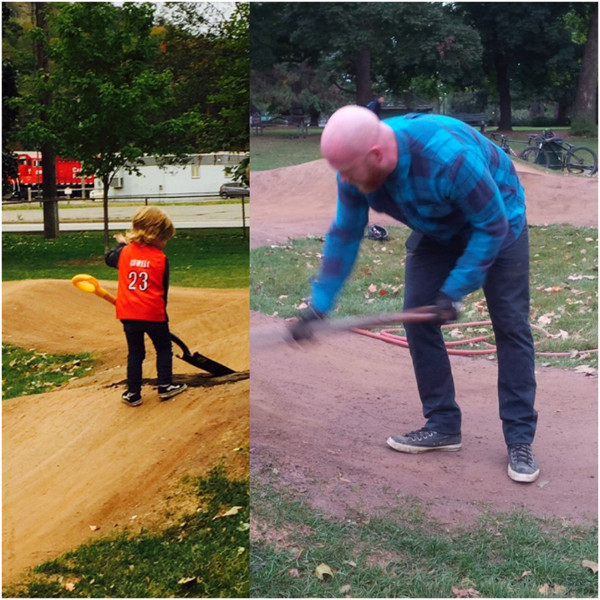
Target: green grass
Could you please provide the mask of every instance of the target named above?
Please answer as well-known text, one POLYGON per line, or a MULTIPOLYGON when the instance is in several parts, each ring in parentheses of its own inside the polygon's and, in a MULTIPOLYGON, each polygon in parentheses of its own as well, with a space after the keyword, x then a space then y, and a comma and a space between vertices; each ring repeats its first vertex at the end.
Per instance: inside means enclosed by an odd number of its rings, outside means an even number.
MULTIPOLYGON (((83 232, 79 233, 65 233, 52 240, 47 240, 40 234, 2 234, 2 281, 51 278, 70 279, 76 274, 86 272, 99 279, 116 280, 118 272, 104 264, 103 232, 83 232)), ((170 263, 170 283, 175 286, 209 288, 248 288, 248 239, 241 228, 231 229, 208 229, 178 230, 174 238, 169 241, 165 250, 170 263)))
POLYGON ((321 129, 309 129, 309 135, 303 138, 297 137, 295 129, 265 129, 262 135, 252 134, 250 139, 251 157, 251 171, 259 171, 290 166, 315 160, 322 158, 320 151, 320 137, 321 129))
MULTIPOLYGON (((538 352, 570 354, 565 357, 538 356, 538 363, 568 368, 586 367, 597 368, 598 362, 597 354, 583 352, 598 348, 597 267, 597 229, 564 226, 530 227, 531 261, 531 323, 542 330, 534 329, 538 352)), ((293 315, 308 299, 310 293, 309 280, 317 275, 323 243, 321 238, 295 240, 283 245, 258 248, 251 251, 250 308, 270 315, 285 317, 293 315)), ((404 286, 405 241, 408 235, 407 227, 389 227, 390 241, 383 243, 365 240, 353 273, 342 293, 331 316, 368 315, 401 310, 404 286)), ((462 306, 460 322, 465 323, 489 320, 483 295, 481 290, 466 297, 462 306)), ((446 335, 454 340, 492 333, 491 329, 477 326, 463 329, 453 327, 445 329, 446 335)), ((484 349, 479 345, 466 345, 465 349, 484 349)))
POLYGON ((546 597, 540 590, 549 585, 554 597, 598 597, 597 576, 582 564, 582 560, 597 562, 597 528, 536 519, 524 512, 505 514, 487 514, 474 524, 450 530, 426 515, 424 503, 417 499, 394 498, 395 509, 384 515, 357 514, 351 519, 340 520, 328 518, 302 501, 296 500, 280 486, 253 481, 251 509, 254 523, 251 559, 251 596, 264 598, 275 597, 449 598, 455 595, 453 589, 478 591, 480 597, 497 598, 546 597), (321 579, 316 575, 316 567, 326 564, 333 574, 321 579))
POLYGON ((92 370, 94 363, 92 355, 88 353, 67 355, 58 355, 34 351, 28 351, 12 345, 2 343, 2 399, 6 400, 10 398, 31 394, 36 394, 49 391, 73 379, 87 375, 92 370))
POLYGON ((155 532, 143 531, 137 535, 122 533, 89 543, 37 567, 22 580, 3 589, 4 597, 79 598, 83 597, 148 598, 189 597, 194 598, 249 597, 249 488, 247 479, 228 479, 224 467, 214 467, 206 477, 187 478, 187 483, 197 508, 163 529, 155 532), (228 517, 223 514, 235 507, 237 511, 228 517))

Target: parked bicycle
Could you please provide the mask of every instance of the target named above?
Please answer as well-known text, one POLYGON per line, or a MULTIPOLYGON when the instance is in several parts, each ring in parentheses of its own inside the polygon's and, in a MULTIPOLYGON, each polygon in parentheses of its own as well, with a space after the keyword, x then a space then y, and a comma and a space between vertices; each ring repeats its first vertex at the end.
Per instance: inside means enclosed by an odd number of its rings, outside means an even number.
POLYGON ((556 170, 566 169, 569 173, 592 176, 598 171, 598 161, 596 153, 589 148, 582 146, 576 146, 555 135, 551 130, 544 130, 542 135, 531 135, 528 142, 529 146, 522 151, 519 156, 523 161, 534 163, 543 167, 556 170))
POLYGON ((509 138, 503 134, 490 133, 490 136, 496 141, 498 141, 498 134, 500 138, 500 143, 499 145, 501 149, 509 155, 516 158, 517 158, 521 155, 511 148, 509 141, 509 138))

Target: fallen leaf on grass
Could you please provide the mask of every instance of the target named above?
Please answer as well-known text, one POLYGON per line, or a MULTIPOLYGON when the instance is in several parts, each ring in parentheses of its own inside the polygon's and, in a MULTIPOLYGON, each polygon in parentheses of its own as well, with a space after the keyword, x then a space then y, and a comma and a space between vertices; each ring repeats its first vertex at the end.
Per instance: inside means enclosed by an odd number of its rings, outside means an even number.
POLYGON ((598 571, 598 564, 599 563, 588 560, 583 560, 582 562, 582 566, 586 568, 589 568, 595 575, 598 571))
POLYGON ((351 585, 347 584, 340 587, 339 591, 341 594, 345 594, 349 593, 351 589, 351 585))
POLYGON ((597 375, 597 372, 598 373, 596 369, 590 366, 586 365, 580 365, 574 369, 576 372, 581 373, 592 376, 593 375, 597 375))
POLYGON ((243 507, 239 506, 235 506, 223 513, 218 514, 212 519, 214 520, 230 516, 233 516, 239 513, 239 512, 243 507))
POLYGON ((460 589, 452 585, 452 592, 456 598, 477 598, 481 597, 480 593, 476 590, 474 588, 460 589))
POLYGON ((566 593, 566 587, 561 585, 556 584, 544 584, 539 588, 539 592, 544 595, 557 595, 561 597, 564 597, 566 593))
POLYGON ((587 280, 594 280, 598 279, 594 276, 576 275, 571 275, 566 279, 573 281, 577 281, 586 279, 587 280))
POLYGON ((323 580, 327 577, 333 577, 333 573, 330 567, 326 563, 322 563, 317 566, 315 570, 315 574, 319 580, 323 580))
POLYGON ((299 570, 297 568, 293 568, 288 571, 288 572, 290 576, 295 578, 299 578, 300 576, 299 570))
POLYGON ((548 325, 552 322, 552 318, 556 316, 554 312, 550 312, 552 313, 547 313, 543 315, 538 318, 538 323, 542 324, 543 325, 548 325))

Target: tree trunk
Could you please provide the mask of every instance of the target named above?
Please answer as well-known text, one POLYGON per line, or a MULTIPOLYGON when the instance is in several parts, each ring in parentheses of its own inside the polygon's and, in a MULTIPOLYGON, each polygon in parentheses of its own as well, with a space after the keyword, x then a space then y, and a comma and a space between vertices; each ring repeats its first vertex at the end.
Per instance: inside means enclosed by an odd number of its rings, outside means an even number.
POLYGON ((569 106, 563 101, 559 101, 556 112, 556 124, 559 126, 569 126, 569 106))
POLYGON ((593 8, 589 29, 582 62, 582 69, 579 78, 575 101, 573 109, 573 118, 581 118, 593 123, 597 123, 597 94, 598 72, 598 18, 597 9, 593 8))
MULTIPOLYGON (((44 223, 44 236, 48 239, 58 238, 59 230, 58 209, 56 183, 56 155, 54 147, 50 143, 46 143, 41 146, 43 215, 44 223)), ((38 69, 42 70, 45 85, 49 78, 49 62, 46 49, 49 39, 49 35, 45 12, 46 3, 37 1, 34 5, 36 26, 44 32, 44 40, 36 41, 36 62, 38 69)), ((40 100, 41 109, 39 117, 42 122, 48 122, 48 109, 51 103, 51 94, 46 87, 40 100)))
POLYGON ((46 144, 41 147, 42 181, 42 194, 44 230, 44 237, 47 239, 54 239, 58 237, 59 231, 58 202, 56 196, 56 170, 55 151, 50 145, 46 144))
POLYGON ((356 82, 356 101, 358 105, 364 106, 369 103, 372 98, 371 83, 371 53, 369 47, 363 46, 359 51, 355 62, 356 82))
POLYGON ((498 129, 502 131, 512 131, 512 118, 511 111, 512 109, 510 91, 510 80, 508 74, 508 68, 504 60, 500 56, 495 59, 500 114, 499 117, 498 129))

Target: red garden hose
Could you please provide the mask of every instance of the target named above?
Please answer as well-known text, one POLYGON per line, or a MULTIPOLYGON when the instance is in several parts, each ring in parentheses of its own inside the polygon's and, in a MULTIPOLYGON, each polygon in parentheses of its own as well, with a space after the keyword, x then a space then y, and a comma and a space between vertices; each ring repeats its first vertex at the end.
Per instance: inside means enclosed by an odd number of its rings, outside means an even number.
MULTIPOLYGON (((495 334, 491 333, 490 334, 477 336, 471 338, 452 341, 446 341, 446 347, 449 355, 475 356, 482 355, 487 355, 496 353, 496 346, 487 340, 495 334), (457 348, 464 345, 478 343, 483 344, 487 348, 479 349, 473 349, 457 348)), ((399 327, 398 328, 384 329, 377 332, 370 330, 357 328, 352 330, 357 333, 406 348, 408 348, 408 342, 406 336, 396 332, 403 330, 399 327)), ((444 328, 471 327, 491 326, 491 321, 479 321, 445 325, 444 328)), ((556 357, 567 357, 572 356, 573 352, 536 352, 537 356, 556 357)), ((532 324, 531 328, 543 333, 546 338, 551 337, 549 333, 541 327, 532 324)), ((577 351, 577 355, 585 355, 599 352, 598 349, 577 351)))

